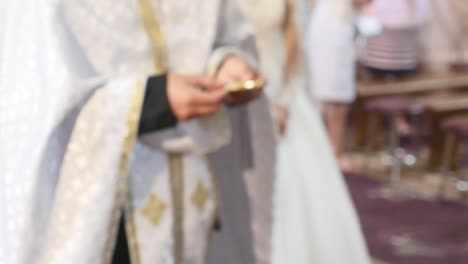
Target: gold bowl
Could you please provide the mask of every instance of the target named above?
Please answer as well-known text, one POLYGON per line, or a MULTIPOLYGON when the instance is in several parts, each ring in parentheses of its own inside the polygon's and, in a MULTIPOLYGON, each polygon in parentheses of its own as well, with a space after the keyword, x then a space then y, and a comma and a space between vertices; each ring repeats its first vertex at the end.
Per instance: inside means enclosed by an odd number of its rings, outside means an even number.
POLYGON ((225 85, 225 89, 231 93, 243 92, 248 91, 260 90, 264 88, 265 84, 265 80, 248 80, 244 81, 234 82, 225 85))

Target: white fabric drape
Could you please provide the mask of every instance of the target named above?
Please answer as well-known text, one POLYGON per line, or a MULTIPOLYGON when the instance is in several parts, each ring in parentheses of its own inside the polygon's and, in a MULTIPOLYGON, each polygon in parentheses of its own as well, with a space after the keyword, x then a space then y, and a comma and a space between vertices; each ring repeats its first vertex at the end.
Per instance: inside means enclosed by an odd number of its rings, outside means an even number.
MULTIPOLYGON (((81 144, 82 148, 90 147, 83 142, 77 142, 71 139, 75 127, 79 124, 94 128, 94 124, 112 124, 99 132, 115 145, 93 155, 100 158, 97 165, 103 167, 118 162, 113 155, 107 155, 106 150, 112 153, 120 153, 122 136, 112 129, 119 125, 125 128, 126 108, 122 107, 119 112, 112 108, 120 102, 129 102, 129 95, 136 83, 132 81, 132 87, 125 86, 123 90, 99 89, 99 95, 113 103, 101 104, 92 122, 77 122, 81 109, 97 95, 93 92, 102 87, 103 81, 90 79, 83 81, 78 80, 87 73, 76 70, 83 59, 75 52, 70 52, 66 33, 55 18, 52 4, 47 1, 1 1, 9 7, 5 13, 1 43, 2 51, 0 87, 3 94, 0 105, 0 117, 1 167, 0 195, 2 242, 0 249, 2 258, 0 262, 8 264, 15 263, 39 263, 39 256, 48 249, 46 240, 56 187, 60 175, 70 177, 64 168, 71 164, 63 159, 66 152, 70 152, 71 145, 81 144), (107 116, 99 115, 107 112, 107 116)), ((91 142, 93 138, 88 138, 89 133, 81 135, 91 142)), ((74 175, 80 177, 79 171, 74 175)), ((71 161, 78 163, 83 160, 71 161)))

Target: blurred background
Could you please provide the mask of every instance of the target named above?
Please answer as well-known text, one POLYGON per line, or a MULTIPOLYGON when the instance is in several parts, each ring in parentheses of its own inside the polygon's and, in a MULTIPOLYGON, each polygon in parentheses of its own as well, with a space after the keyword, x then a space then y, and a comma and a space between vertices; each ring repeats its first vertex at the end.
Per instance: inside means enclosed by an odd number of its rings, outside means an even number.
MULTIPOLYGON (((468 264, 468 0, 289 0, 272 4, 266 1, 272 8, 266 12, 255 1, 238 1, 252 4, 250 14, 260 26, 271 22, 274 28, 260 27, 260 32, 284 34, 285 47, 271 44, 279 39, 260 34, 258 39, 273 47, 262 47, 270 62, 264 70, 274 77, 291 74, 292 86, 302 86, 308 81, 313 82, 308 88, 315 96, 335 155, 352 197, 374 264, 468 264), (312 2, 312 11, 298 4, 296 13, 306 13, 308 28, 283 25, 294 16, 292 5, 284 10, 273 8, 292 3, 306 4, 312 2), (279 49, 285 49, 285 70, 278 66, 279 49), (298 50, 302 39, 305 43, 309 57, 298 50), (302 59, 309 60, 310 72, 302 68, 302 59), (346 4, 344 10, 329 8, 346 4), (310 80, 306 81, 303 75, 310 75, 310 80), (331 9, 338 19, 332 19, 331 9)), ((221 195, 226 197, 217 220, 210 264, 241 264, 244 252, 252 253, 245 241, 251 240, 248 225, 248 196, 258 203, 260 219, 258 229, 270 229, 270 219, 263 219, 270 209, 263 203, 273 191, 273 158, 276 146, 267 142, 265 131, 270 132, 271 142, 275 137, 269 123, 276 123, 278 132, 284 130, 289 111, 280 107, 268 110, 266 100, 253 107, 260 115, 251 117, 259 135, 249 135, 249 127, 240 125, 248 122, 246 109, 234 109, 234 124, 244 129, 235 130, 235 148, 226 150, 233 156, 214 154, 219 158, 218 169, 225 178, 220 180, 221 195), (245 173, 262 175, 246 188, 243 182, 244 170, 254 168, 255 148, 259 149, 258 167, 245 173), (248 141, 255 142, 254 146, 244 147, 248 141), (271 181, 268 188, 265 178, 271 181)), ((298 152, 286 152, 281 158, 298 161, 289 168, 303 178, 318 176, 323 177, 310 185, 319 190, 328 177, 340 176, 333 159, 329 162, 317 143, 321 139, 305 129, 299 135, 306 149, 317 156, 289 157, 298 152), (315 175, 302 168, 313 168, 320 172, 315 175), (319 170, 330 164, 333 170, 319 170)), ((323 195, 305 208, 318 209, 308 216, 349 207, 334 201, 344 197, 341 189, 335 192, 322 187, 323 195), (320 203, 328 206, 312 207, 320 203)), ((351 223, 352 219, 326 213, 323 229, 339 232, 334 223, 351 223)), ((181 2, 163 26, 177 27, 181 14, 194 13, 181 2)), ((185 39, 174 33, 173 40, 180 41, 174 50, 185 48, 185 39)), ((185 35, 193 24, 188 18, 180 28, 185 35)), ((326 242, 335 241, 351 243, 340 232, 337 240, 322 239, 326 242)), ((199 185, 201 200, 206 200, 209 192, 199 185)), ((315 121, 315 113, 306 113, 313 117, 307 120, 294 119, 296 123, 315 121)), ((289 98, 282 93, 278 93, 278 106, 289 98)), ((190 41, 200 38, 195 31, 187 34, 190 41)), ((270 246, 269 231, 263 234, 266 238, 262 245, 270 246)), ((274 80, 280 90, 288 80, 274 80)), ((193 55, 198 51, 196 47, 186 53, 193 55)), ((303 202, 305 196, 297 196, 295 201, 303 202)), ((316 263, 321 264, 351 264, 350 263, 316 263)), ((307 234, 297 231, 293 236, 307 234)), ((3 6, 0 0, 0 19, 3 6)), ((352 246, 344 249, 352 252, 352 246)), ((332 255, 340 254, 334 249, 332 255)))
POLYGON ((357 55, 356 87, 357 97, 350 105, 344 133, 344 138, 338 147, 343 149, 339 159, 359 214, 370 250, 377 263, 425 264, 446 263, 468 263, 468 139, 468 0, 424 0, 420 1, 376 0, 362 8, 361 13, 373 19, 364 22, 363 31, 374 31, 365 39, 358 38, 356 45, 357 55))

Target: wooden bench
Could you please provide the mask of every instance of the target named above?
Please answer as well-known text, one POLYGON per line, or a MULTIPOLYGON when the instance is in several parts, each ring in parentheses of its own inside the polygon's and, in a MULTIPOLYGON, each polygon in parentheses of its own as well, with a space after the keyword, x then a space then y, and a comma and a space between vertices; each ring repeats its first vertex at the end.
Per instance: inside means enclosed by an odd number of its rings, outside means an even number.
POLYGON ((409 94, 433 92, 447 89, 468 88, 468 74, 452 73, 440 73, 436 74, 425 73, 419 74, 412 77, 408 77, 393 81, 376 80, 364 81, 358 81, 357 89, 359 97, 364 98, 370 97, 391 96, 405 95, 409 94))
POLYGON ((361 148, 364 144, 365 140, 366 128, 368 120, 365 110, 364 105, 367 100, 378 97, 393 96, 414 96, 421 95, 443 91, 463 91, 468 89, 468 74, 454 73, 423 73, 393 81, 378 80, 358 81, 357 86, 357 99, 353 107, 353 115, 356 129, 352 143, 352 148, 361 148))
POLYGON ((442 163, 442 154, 444 147, 444 133, 441 128, 441 123, 447 118, 459 114, 468 113, 468 93, 462 94, 454 94, 450 96, 440 97, 436 97, 422 102, 426 109, 427 109, 430 116, 430 122, 429 126, 430 130, 430 135, 429 139, 430 151, 427 167, 431 170, 438 170, 442 163))

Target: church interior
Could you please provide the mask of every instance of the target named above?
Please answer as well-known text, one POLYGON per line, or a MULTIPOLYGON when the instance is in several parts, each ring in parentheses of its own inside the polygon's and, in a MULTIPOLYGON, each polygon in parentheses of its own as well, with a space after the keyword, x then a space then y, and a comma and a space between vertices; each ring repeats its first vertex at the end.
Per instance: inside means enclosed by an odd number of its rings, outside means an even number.
POLYGON ((402 47, 406 40, 414 36, 410 27, 397 31, 386 30, 387 38, 368 40, 364 49, 359 52, 356 87, 357 97, 351 108, 346 135, 344 156, 349 166, 345 169, 346 179, 356 206, 370 251, 376 263, 420 264, 466 263, 468 256, 468 232, 466 225, 468 218, 468 22, 468 2, 460 0, 426 1, 428 7, 425 22, 419 25, 417 51, 418 64, 409 72, 403 73, 392 70, 384 73, 369 70, 369 65, 384 68, 392 63, 389 58, 403 61, 405 56, 409 59, 410 51, 402 47))
POLYGON ((0 264, 74 263, 155 264, 468 264, 468 0, 34 0, 0 0, 0 203, 0 264))

